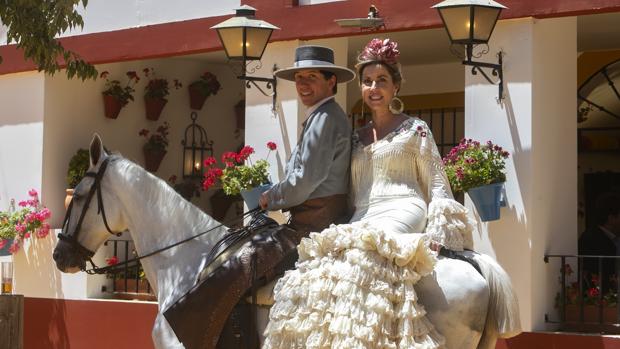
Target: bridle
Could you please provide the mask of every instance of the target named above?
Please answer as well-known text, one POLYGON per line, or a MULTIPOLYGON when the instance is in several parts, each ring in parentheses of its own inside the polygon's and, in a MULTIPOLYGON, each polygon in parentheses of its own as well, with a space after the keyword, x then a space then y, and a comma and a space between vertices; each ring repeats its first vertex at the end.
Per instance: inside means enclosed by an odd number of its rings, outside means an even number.
MULTIPOLYGON (((69 225, 74 201, 72 199, 67 209, 63 222, 62 232, 58 234, 58 239, 71 245, 80 255, 85 260, 90 262, 93 267, 97 267, 92 260, 95 253, 82 245, 78 241, 78 234, 80 233, 84 218, 94 196, 97 194, 98 214, 101 214, 105 226, 109 233, 116 236, 120 236, 122 232, 113 232, 107 221, 102 195, 101 182, 110 160, 108 156, 101 164, 97 172, 87 172, 84 177, 94 177, 94 181, 86 197, 86 200, 81 212, 77 223, 72 233, 67 232, 69 225)), ((85 267, 81 267, 81 270, 85 271, 85 267)))
MULTIPOLYGON (((114 271, 123 265, 128 265, 132 263, 151 256, 197 238, 225 225, 230 222, 221 223, 205 231, 151 252, 143 255, 114 265, 110 265, 102 268, 99 267, 91 260, 95 253, 82 245, 78 242, 77 238, 87 211, 95 194, 97 194, 98 214, 101 214, 105 227, 111 235, 121 236, 123 232, 113 232, 109 226, 107 220, 103 203, 101 187, 101 181, 110 160, 108 156, 101 164, 98 172, 87 172, 84 177, 94 177, 94 182, 89 191, 84 205, 81 212, 76 226, 71 235, 67 231, 73 206, 73 199, 69 205, 63 223, 62 232, 58 234, 58 239, 71 245, 79 254, 83 259, 91 264, 92 268, 87 270, 84 266, 79 269, 89 274, 102 274, 114 271)), ((233 221, 243 220, 246 216, 253 216, 262 210, 259 208, 255 208, 245 213, 239 218, 234 219, 233 221)), ((209 260, 214 258, 214 256, 210 256, 209 260)), ((217 246, 213 250, 218 250, 217 246)), ((221 240, 218 244, 223 242, 221 240)))

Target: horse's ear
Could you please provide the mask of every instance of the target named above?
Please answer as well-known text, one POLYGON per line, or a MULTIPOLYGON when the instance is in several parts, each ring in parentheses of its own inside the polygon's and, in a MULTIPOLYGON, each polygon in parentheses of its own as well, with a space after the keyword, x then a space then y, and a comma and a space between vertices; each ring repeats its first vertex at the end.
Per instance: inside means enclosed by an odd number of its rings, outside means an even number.
POLYGON ((99 135, 95 133, 91 142, 90 147, 90 158, 91 166, 96 166, 100 161, 105 153, 105 152, 101 139, 99 135))

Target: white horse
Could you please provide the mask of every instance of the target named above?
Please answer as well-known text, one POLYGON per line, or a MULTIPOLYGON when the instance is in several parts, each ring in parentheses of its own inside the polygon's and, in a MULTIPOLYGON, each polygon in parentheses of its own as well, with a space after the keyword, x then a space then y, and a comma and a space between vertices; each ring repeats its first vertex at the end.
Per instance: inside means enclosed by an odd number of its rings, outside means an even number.
MULTIPOLYGON (((75 189, 71 212, 53 256, 60 271, 74 273, 84 268, 88 255, 93 253, 110 237, 110 233, 128 230, 134 242, 138 254, 143 255, 210 229, 210 233, 141 260, 146 275, 159 300, 159 310, 151 336, 157 349, 184 348, 177 338, 163 315, 164 311, 191 288, 204 265, 207 254, 218 240, 227 232, 227 228, 184 199, 162 180, 147 172, 143 168, 120 156, 106 154, 100 138, 95 134, 90 146, 90 174, 100 173, 99 179, 95 174, 85 177, 75 189)), ((456 349, 494 348, 498 333, 494 321, 487 321, 487 311, 490 299, 494 299, 487 282, 470 264, 455 259, 440 259, 433 275, 425 277, 416 286, 421 302, 425 307, 431 321, 446 339, 447 348, 456 349)))

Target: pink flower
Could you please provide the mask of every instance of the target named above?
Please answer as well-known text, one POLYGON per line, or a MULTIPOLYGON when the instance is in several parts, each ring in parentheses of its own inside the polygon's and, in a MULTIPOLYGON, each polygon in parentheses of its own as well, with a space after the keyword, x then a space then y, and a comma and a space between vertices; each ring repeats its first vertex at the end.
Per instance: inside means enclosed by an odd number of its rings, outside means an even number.
POLYGON ((17 204, 21 207, 26 207, 28 204, 28 202, 26 201, 21 201, 17 204))
POLYGON ((388 39, 383 40, 376 38, 370 41, 366 46, 358 58, 361 61, 383 61, 389 64, 393 64, 397 63, 400 54, 397 43, 388 39))
POLYGON ((8 240, 2 239, 0 239, 0 249, 4 248, 8 242, 8 240))
POLYGON ((235 152, 230 152, 230 151, 222 154, 222 162, 227 163, 235 160, 237 155, 235 152))
POLYGON ((594 287, 593 287, 587 290, 587 292, 588 296, 594 298, 594 297, 598 297, 599 293, 599 292, 598 288, 594 287))
POLYGON ((28 195, 34 198, 36 198, 38 196, 38 192, 34 189, 31 189, 28 193, 28 195))
POLYGON ((20 241, 19 239, 15 239, 13 243, 9 248, 9 253, 13 254, 17 253, 21 246, 20 241))
POLYGON ((46 223, 44 223, 39 229, 37 233, 37 237, 39 238, 43 238, 47 236, 49 233, 50 229, 50 225, 46 223))
POLYGON ((215 158, 211 156, 212 157, 208 157, 204 162, 204 165, 207 166, 211 166, 215 164, 216 163, 216 159, 215 158))
POLYGON ((113 257, 106 258, 105 261, 108 266, 112 266, 118 264, 119 261, 117 256, 111 256, 113 257))
POLYGON ((271 141, 267 143, 267 145, 268 149, 272 151, 277 149, 277 147, 276 143, 275 143, 271 141))

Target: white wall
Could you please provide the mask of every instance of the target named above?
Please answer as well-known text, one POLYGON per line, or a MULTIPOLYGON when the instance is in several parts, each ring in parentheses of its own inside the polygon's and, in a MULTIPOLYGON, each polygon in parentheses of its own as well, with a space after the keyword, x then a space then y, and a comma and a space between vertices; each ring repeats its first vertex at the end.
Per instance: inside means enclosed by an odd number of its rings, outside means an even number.
MULTIPOLYGON (((243 97, 243 86, 228 66, 214 65, 195 59, 172 58, 118 63, 96 66, 99 71, 110 71, 110 78, 117 78, 125 82, 125 71, 134 70, 143 76, 134 93, 135 100, 122 109, 117 119, 105 119, 102 96, 105 80, 89 81, 67 80, 61 73, 45 79, 45 124, 43 158, 43 194, 48 199, 44 202, 53 211, 53 227, 59 227, 64 211, 63 203, 66 185, 65 178, 70 158, 80 148, 87 149, 94 132, 99 133, 106 147, 139 164, 144 164, 142 149, 145 140, 137 134, 143 128, 153 131, 166 120, 170 125, 169 144, 168 151, 156 175, 165 180, 174 175, 182 179, 182 141, 185 129, 191 122, 190 115, 188 85, 207 70, 215 73, 223 88, 215 95, 208 98, 198 116, 197 122, 205 128, 209 139, 214 141, 214 148, 217 159, 225 151, 236 150, 237 146, 243 143, 243 139, 234 137, 236 125, 233 106, 243 97), (143 99, 144 88, 147 82, 142 73, 143 68, 154 68, 158 76, 167 77, 172 85, 172 79, 179 79, 183 84, 183 88, 177 90, 171 88, 167 103, 158 122, 146 120, 143 99)), ((204 209, 211 209, 205 194, 192 201, 204 209)))
POLYGON ((501 210, 501 220, 479 225, 475 240, 476 249, 495 257, 510 275, 519 297, 523 330, 544 330, 544 313, 553 314, 553 299, 556 290, 559 265, 544 264, 543 257, 545 253, 576 253, 577 171, 576 122, 572 122, 576 106, 576 18, 540 20, 528 19, 500 21, 489 44, 491 51, 480 60, 495 61, 494 53, 501 49, 506 53, 504 61, 505 91, 506 99, 502 105, 496 103, 498 88, 489 84, 480 76, 473 76, 466 69, 465 110, 465 136, 483 141, 491 140, 507 149, 512 154, 507 163, 506 197, 509 206, 501 210))
POLYGON ((0 129, 0 210, 7 210, 12 197, 17 201, 28 199, 28 190, 35 189, 40 192, 41 186, 41 177, 43 145, 43 127, 44 111, 43 107, 44 95, 44 75, 32 72, 0 76, 0 129))

